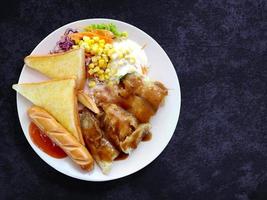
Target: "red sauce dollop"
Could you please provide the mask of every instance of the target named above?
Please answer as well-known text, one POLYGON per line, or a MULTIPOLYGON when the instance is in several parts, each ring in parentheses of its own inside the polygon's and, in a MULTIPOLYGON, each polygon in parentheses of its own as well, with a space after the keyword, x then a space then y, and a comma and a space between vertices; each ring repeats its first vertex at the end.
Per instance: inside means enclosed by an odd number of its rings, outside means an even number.
POLYGON ((43 151, 49 155, 55 158, 63 158, 67 156, 65 152, 58 146, 53 142, 51 140, 48 136, 44 133, 32 122, 31 121, 29 128, 29 130, 30 136, 34 144, 40 148, 43 151))

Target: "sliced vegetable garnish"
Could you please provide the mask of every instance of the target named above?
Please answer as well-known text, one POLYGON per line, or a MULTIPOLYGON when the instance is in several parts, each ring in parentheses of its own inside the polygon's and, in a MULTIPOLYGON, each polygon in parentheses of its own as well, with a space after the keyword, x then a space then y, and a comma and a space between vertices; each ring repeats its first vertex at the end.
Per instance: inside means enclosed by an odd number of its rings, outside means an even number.
POLYGON ((78 31, 74 29, 67 29, 64 34, 56 44, 55 48, 50 52, 53 53, 58 53, 67 51, 71 49, 74 44, 74 43, 70 37, 68 36, 71 34, 76 34, 78 31))
POLYGON ((85 65, 87 73, 87 77, 89 81, 88 84, 90 88, 94 87, 96 84, 100 84, 104 83, 110 85, 117 83, 125 74, 130 73, 136 71, 143 75, 147 75, 147 68, 144 66, 136 67, 141 64, 135 59, 137 59, 135 51, 142 50, 145 45, 141 48, 141 47, 137 45, 133 45, 132 42, 126 42, 128 41, 126 37, 128 36, 127 32, 119 32, 115 24, 109 23, 107 24, 92 24, 84 28, 82 32, 72 29, 68 29, 61 38, 53 52, 55 53, 69 51, 67 50, 73 49, 84 48, 85 56, 85 65))
POLYGON ((86 32, 87 31, 90 31, 98 29, 101 30, 107 30, 113 33, 115 37, 127 37, 128 35, 128 33, 126 32, 119 32, 115 24, 111 23, 109 24, 92 24, 84 28, 86 32))
POLYGON ((93 31, 89 31, 87 32, 81 32, 77 33, 69 34, 69 36, 72 40, 76 42, 80 40, 85 36, 92 38, 95 37, 99 37, 101 39, 105 40, 106 43, 112 43, 113 41, 112 37, 111 36, 106 34, 106 35, 102 33, 101 34, 98 32, 93 31))

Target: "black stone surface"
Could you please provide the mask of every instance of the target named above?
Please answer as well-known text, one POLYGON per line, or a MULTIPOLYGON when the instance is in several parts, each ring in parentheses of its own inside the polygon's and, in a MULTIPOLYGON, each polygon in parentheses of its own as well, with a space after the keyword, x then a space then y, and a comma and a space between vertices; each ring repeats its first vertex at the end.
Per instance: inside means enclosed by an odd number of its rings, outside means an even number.
POLYGON ((121 0, 113 1, 96 0, 92 1, 19 1, 9 0, 0 4, 0 58, 1 62, 0 73, 0 103, 1 109, 0 122, 1 126, 0 143, 0 199, 142 199, 169 199, 194 200, 198 199, 239 200, 267 200, 267 120, 266 116, 267 44, 267 2, 263 0, 250 0, 238 1, 226 0, 206 1, 202 0, 182 1, 171 0, 167 1, 125 1, 121 0), (81 19, 98 17, 112 18, 124 21, 141 28, 159 42, 172 60, 180 80, 182 96, 182 104, 180 118, 174 136, 165 150, 153 163, 137 173, 115 181, 100 183, 86 182, 73 179, 59 173, 43 162, 33 151, 23 135, 17 115, 15 93, 10 86, 17 82, 23 63, 23 59, 44 37, 55 29, 67 23, 81 19))

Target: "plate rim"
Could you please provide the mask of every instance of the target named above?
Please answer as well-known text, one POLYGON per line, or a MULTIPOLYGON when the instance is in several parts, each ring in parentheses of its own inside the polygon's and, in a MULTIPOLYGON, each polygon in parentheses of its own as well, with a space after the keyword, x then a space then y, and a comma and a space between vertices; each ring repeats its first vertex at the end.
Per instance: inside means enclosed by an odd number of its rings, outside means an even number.
MULTIPOLYGON (((136 29, 144 34, 149 38, 161 49, 172 66, 172 69, 175 73, 176 78, 176 82, 178 86, 178 110, 177 117, 175 120, 175 124, 174 129, 170 138, 164 147, 160 151, 157 156, 150 160, 142 166, 136 169, 135 169, 126 175, 119 176, 117 177, 113 177, 109 179, 101 180, 93 179, 89 180, 81 177, 77 177, 72 174, 66 173, 53 167, 43 158, 37 153, 33 147, 29 142, 23 130, 22 123, 19 113, 18 103, 19 93, 17 92, 16 96, 17 112, 21 128, 28 143, 41 160, 42 160, 48 165, 56 171, 61 173, 72 178, 85 181, 96 182, 103 182, 115 180, 123 178, 131 175, 143 169, 149 165, 155 160, 159 157, 166 148, 170 142, 174 134, 178 124, 179 116, 180 118, 181 106, 181 90, 178 76, 174 66, 165 50, 164 50, 158 42, 145 32, 136 26, 123 21, 110 18, 86 18, 88 19, 83 19, 70 22, 59 27, 50 33, 39 42, 31 52, 30 55, 37 49, 39 45, 53 34, 59 30, 65 27, 71 26, 72 24, 81 23, 85 21, 92 20, 92 21, 97 20, 108 20, 108 21, 121 23, 127 26, 129 26, 136 29)), ((20 83, 23 72, 26 68, 26 64, 24 64, 19 76, 18 83, 20 83)))

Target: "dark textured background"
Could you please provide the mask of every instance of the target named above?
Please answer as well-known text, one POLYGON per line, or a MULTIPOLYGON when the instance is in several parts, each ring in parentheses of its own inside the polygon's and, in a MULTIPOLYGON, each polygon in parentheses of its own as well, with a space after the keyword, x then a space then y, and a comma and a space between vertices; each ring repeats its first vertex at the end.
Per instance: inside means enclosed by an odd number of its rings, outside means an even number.
POLYGON ((1 113, 0 118, 1 129, 0 146, 0 199, 78 199, 178 199, 193 200, 197 199, 244 200, 267 199, 267 121, 266 117, 267 43, 267 2, 262 0, 225 1, 175 1, 121 1, 102 0, 86 1, 16 1, 10 0, 0 6, 0 58, 1 62, 0 73, 1 77, 0 98, 1 113), (15 92, 11 90, 11 85, 17 82, 23 63, 23 58, 48 34, 60 26, 76 20, 96 17, 113 18, 127 22, 141 28, 160 43, 172 60, 180 80, 182 96, 182 104, 179 122, 172 140, 162 154, 150 165, 136 174, 116 181, 101 183, 86 182, 73 179, 59 173, 43 162, 33 151, 23 135, 17 116, 15 92))

